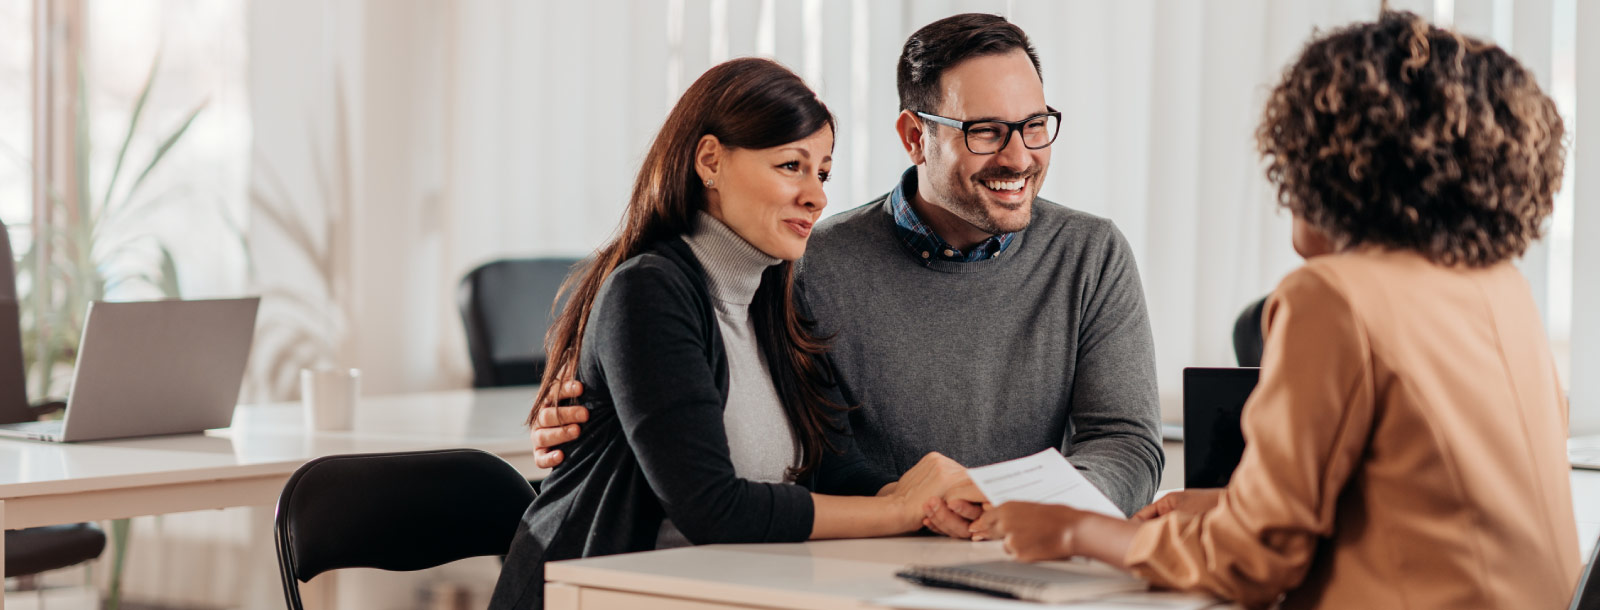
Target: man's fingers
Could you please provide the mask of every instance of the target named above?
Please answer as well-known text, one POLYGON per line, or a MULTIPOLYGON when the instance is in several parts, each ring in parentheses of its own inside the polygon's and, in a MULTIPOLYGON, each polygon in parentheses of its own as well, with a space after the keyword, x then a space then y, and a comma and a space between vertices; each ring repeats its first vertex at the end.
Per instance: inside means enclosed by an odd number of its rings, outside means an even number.
POLYGON ((1130 517, 1131 520, 1138 521, 1143 521, 1155 518, 1161 515, 1161 511, 1157 504, 1152 504, 1140 509, 1130 517))
POLYGON ((554 468, 562 462, 564 457, 561 450, 535 449, 535 464, 538 468, 545 469, 549 469, 554 468))
POLYGON ((963 518, 941 504, 937 505, 933 513, 928 518, 936 527, 938 531, 952 537, 965 538, 970 538, 969 528, 970 524, 968 520, 963 518))
POLYGON ((541 428, 548 428, 560 426, 560 417, 557 407, 543 406, 536 411, 535 420, 535 426, 541 428))
POLYGON ((946 502, 949 509, 967 520, 974 520, 980 517, 983 513, 983 509, 976 504, 963 500, 953 499, 946 502))
POLYGON ((580 433, 578 425, 565 425, 567 426, 535 429, 532 433, 532 439, 536 449, 546 449, 558 446, 578 438, 580 433))
POLYGON ((957 500, 977 504, 988 500, 975 485, 969 481, 954 487, 947 491, 944 496, 946 500, 957 500))
POLYGON ((561 406, 559 407, 547 407, 539 410, 536 419, 536 426, 543 428, 552 428, 565 425, 583 423, 587 421, 588 415, 588 408, 581 406, 561 406))

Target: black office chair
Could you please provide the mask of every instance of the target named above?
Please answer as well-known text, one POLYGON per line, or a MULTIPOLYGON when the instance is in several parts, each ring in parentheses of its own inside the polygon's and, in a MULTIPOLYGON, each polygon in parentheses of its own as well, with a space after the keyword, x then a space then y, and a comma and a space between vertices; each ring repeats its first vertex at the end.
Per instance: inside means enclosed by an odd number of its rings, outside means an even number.
POLYGON ((474 373, 474 387, 491 387, 539 383, 545 365, 544 334, 553 320, 552 307, 562 282, 581 260, 562 258, 535 258, 531 259, 502 259, 479 266, 464 277, 458 289, 458 303, 463 320, 474 373))
MULTIPOLYGON (((75 524, 5 531, 5 578, 24 577, 71 566, 97 558, 106 547, 106 537, 103 531, 92 523, 75 524)), ((64 408, 66 404, 56 401, 32 406, 27 399, 20 324, 20 304, 13 284, 0 284, 0 350, 6 351, 0 357, 0 414, 0 423, 6 424, 33 421, 46 414, 64 408)), ((9 233, 4 224, 0 224, 0 276, 10 275, 13 271, 9 233)), ((15 282, 13 277, 0 277, 0 282, 15 282)))
POLYGON ((68 567, 97 558, 103 551, 106 545, 106 536, 100 528, 90 522, 73 524, 9 530, 5 532, 5 578, 29 576, 68 567))
POLYGON ((275 535, 280 569, 287 605, 292 610, 303 609, 298 585, 322 573, 340 568, 363 567, 394 571, 421 570, 469 557, 505 555, 535 492, 516 469, 497 456, 473 448, 428 451, 327 456, 303 464, 287 481, 276 508, 275 535))
POLYGON ((1262 320, 1264 308, 1268 297, 1264 297, 1248 305, 1238 316, 1233 331, 1233 341, 1238 367, 1260 367, 1264 348, 1264 339, 1262 329, 1262 320))

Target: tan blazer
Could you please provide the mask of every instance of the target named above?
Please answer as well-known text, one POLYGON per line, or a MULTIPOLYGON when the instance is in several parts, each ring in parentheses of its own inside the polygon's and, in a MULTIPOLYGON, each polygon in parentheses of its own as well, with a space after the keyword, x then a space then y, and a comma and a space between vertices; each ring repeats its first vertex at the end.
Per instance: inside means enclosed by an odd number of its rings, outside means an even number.
POLYGON ((1266 339, 1261 381, 1243 411, 1244 455, 1217 507, 1200 514, 1174 513, 1142 525, 1127 558, 1136 574, 1167 587, 1207 591, 1254 606, 1268 605, 1284 593, 1284 608, 1351 608, 1362 610, 1413 608, 1565 608, 1581 568, 1565 447, 1567 406, 1528 283, 1509 262, 1484 269, 1443 268, 1414 253, 1368 249, 1316 258, 1285 278, 1268 303, 1263 319, 1266 339))

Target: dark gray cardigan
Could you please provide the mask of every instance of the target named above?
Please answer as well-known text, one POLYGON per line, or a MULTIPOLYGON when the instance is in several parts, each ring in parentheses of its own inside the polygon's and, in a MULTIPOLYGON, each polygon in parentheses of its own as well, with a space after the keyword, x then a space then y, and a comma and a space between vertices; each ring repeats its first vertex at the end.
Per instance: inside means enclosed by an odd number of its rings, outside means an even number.
MULTIPOLYGON (((872 495, 893 479, 869 467, 846 430, 832 438, 843 454, 825 455, 814 475, 796 485, 751 482, 735 476, 722 416, 728 396, 728 365, 703 269, 686 244, 675 238, 621 264, 607 279, 598 293, 583 340, 577 378, 586 385, 582 401, 591 411, 580 438, 564 446, 565 460, 541 485, 541 493, 527 512, 504 565, 489 608, 496 610, 542 608, 545 561, 652 550, 665 516, 694 544, 803 541, 810 537, 814 515, 810 491, 840 495, 872 495)), ((835 404, 851 404, 841 386, 829 389, 835 404)), ((842 426, 849 425, 843 415, 834 419, 842 426)))

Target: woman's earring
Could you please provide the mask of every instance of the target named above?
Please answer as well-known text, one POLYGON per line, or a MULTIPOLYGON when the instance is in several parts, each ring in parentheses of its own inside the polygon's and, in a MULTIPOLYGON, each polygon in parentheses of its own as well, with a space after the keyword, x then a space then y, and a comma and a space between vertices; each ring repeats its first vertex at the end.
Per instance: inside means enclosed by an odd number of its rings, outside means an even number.
POLYGON ((714 180, 710 179, 706 179, 704 183, 704 185, 708 188, 712 187, 714 184, 714 180))

